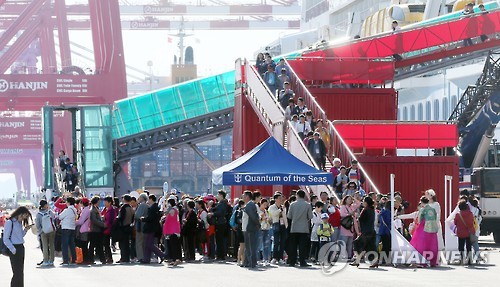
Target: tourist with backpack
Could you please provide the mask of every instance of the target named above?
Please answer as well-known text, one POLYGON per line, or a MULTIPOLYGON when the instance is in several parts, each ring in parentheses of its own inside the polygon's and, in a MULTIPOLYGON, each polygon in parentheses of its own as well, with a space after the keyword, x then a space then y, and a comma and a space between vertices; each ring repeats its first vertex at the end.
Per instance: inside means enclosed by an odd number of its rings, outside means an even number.
POLYGON ((56 220, 56 215, 52 211, 47 201, 42 199, 39 204, 39 211, 36 216, 35 223, 39 234, 41 239, 42 248, 43 256, 43 263, 40 265, 43 267, 54 266, 55 250, 55 242, 56 220))

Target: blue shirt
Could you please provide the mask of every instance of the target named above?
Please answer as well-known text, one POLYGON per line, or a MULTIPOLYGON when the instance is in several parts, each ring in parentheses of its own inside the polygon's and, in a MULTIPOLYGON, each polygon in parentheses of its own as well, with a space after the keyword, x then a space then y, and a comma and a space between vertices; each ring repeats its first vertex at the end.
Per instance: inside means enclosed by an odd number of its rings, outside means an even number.
POLYGON ((12 220, 7 220, 4 227, 4 238, 3 236, 4 243, 11 252, 14 253, 16 252, 16 247, 15 249, 14 245, 24 244, 24 236, 26 235, 26 231, 23 228, 22 224, 16 219, 10 219, 12 220))

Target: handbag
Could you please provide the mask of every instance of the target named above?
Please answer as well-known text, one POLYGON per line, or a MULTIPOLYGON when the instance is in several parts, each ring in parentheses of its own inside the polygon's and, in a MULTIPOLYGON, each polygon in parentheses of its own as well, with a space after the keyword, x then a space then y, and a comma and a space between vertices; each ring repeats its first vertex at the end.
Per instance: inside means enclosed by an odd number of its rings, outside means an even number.
POLYGON ((87 218, 83 223, 81 226, 77 226, 75 230, 75 237, 77 240, 84 241, 88 241, 88 233, 82 233, 80 230, 83 225, 87 222, 89 218, 87 218))
MULTIPOLYGON (((353 218, 351 214, 350 214, 343 218, 342 218, 340 222, 341 226, 348 230, 350 230, 352 227, 354 223, 354 222, 353 218)), ((346 205, 346 209, 348 209, 350 211, 347 207, 346 205)))
MULTIPOLYGON (((7 256, 10 256, 11 253, 7 246, 5 245, 4 240, 4 232, 2 231, 0 239, 0 254, 7 256)), ((13 223, 11 220, 12 226, 11 231, 9 236, 9 240, 11 238, 14 226, 13 227, 13 223)))
MULTIPOLYGON (((472 245, 473 244, 474 244, 478 242, 478 236, 474 233, 469 231, 469 239, 472 245)), ((460 213, 457 214, 460 216, 460 217, 466 228, 469 230, 468 226, 467 226, 465 221, 460 213)))
POLYGON ((350 230, 353 225, 353 220, 352 215, 349 215, 341 219, 341 223, 340 221, 341 226, 348 230, 350 230))

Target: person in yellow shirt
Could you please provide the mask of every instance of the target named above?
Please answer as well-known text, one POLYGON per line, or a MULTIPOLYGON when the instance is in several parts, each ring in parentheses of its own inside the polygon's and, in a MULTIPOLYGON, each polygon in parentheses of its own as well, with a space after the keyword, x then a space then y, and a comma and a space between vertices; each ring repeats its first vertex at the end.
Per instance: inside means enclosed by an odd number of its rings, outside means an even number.
POLYGON ((329 242, 332 234, 333 234, 334 230, 333 228, 328 221, 329 217, 327 213, 322 213, 321 215, 322 223, 318 225, 317 233, 319 240, 320 246, 320 250, 322 246, 329 242))

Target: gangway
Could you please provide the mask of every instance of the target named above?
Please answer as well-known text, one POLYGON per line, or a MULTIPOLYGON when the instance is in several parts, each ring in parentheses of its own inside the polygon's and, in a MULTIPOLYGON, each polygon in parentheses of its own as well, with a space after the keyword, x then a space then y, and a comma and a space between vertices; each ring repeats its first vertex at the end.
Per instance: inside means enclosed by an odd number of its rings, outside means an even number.
POLYGON ((153 151, 183 144, 195 144, 219 136, 223 133, 230 131, 233 125, 234 87, 234 70, 218 75, 194 80, 151 92, 147 94, 121 100, 114 103, 113 110, 113 136, 116 153, 116 161, 124 161, 136 156, 153 151))

